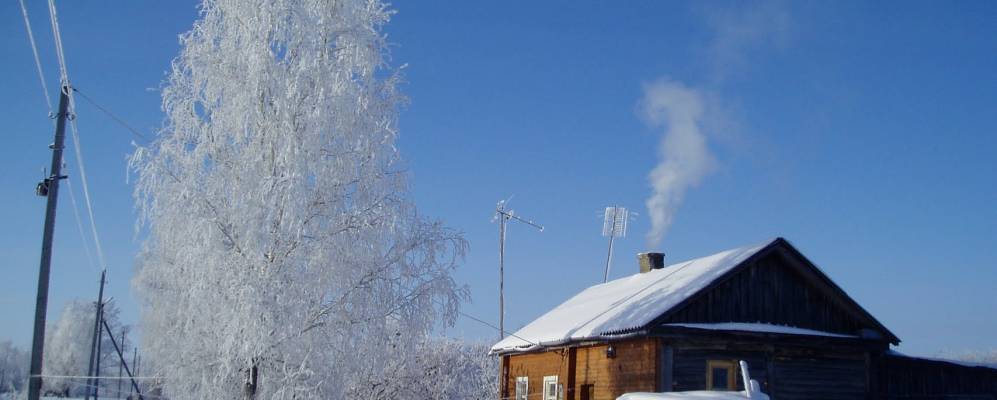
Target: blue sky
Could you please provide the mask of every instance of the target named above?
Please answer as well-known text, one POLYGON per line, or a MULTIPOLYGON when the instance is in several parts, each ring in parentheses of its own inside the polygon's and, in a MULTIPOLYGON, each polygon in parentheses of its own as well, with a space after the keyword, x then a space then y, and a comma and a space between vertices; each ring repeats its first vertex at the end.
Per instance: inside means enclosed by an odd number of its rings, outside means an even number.
MULTIPOLYGON (((491 321, 497 321, 497 226, 489 221, 496 201, 514 195, 511 207, 547 226, 542 234, 515 223, 508 230, 506 274, 507 327, 518 328, 601 278, 607 242, 600 234, 602 208, 615 203, 640 212, 627 237, 617 242, 613 278, 635 273, 638 251, 663 250, 673 262, 779 236, 787 238, 904 341, 899 350, 926 355, 997 347, 997 118, 997 3, 982 1, 952 3, 776 2, 627 2, 404 2, 393 4, 399 12, 387 27, 394 66, 406 64, 408 107, 402 112, 400 148, 411 173, 412 194, 421 211, 465 232, 471 247, 465 264, 455 275, 473 291, 464 312, 491 321), (685 196, 661 245, 650 247, 644 237, 650 227, 645 201, 652 193, 647 174, 659 163, 658 148, 665 130, 648 124, 638 108, 647 84, 663 80, 678 83, 701 94, 706 110, 700 124, 715 165, 685 196)), ((0 4, 3 88, 0 101, 7 141, 1 148, 0 207, 7 228, 0 230, 5 279, 0 280, 1 337, 26 346, 30 340, 44 201, 32 192, 50 158, 51 128, 17 2, 0 4)), ((158 88, 177 49, 177 35, 188 29, 197 15, 194 1, 165 2, 60 2, 60 19, 68 65, 75 86, 140 130, 151 133, 161 122, 158 88)), ((78 120, 97 222, 109 264, 109 291, 133 322, 138 311, 128 285, 138 242, 125 158, 132 150, 132 135, 80 98, 78 120)), ((86 259, 67 194, 60 197, 50 308, 53 318, 68 299, 95 296, 98 272, 86 259)), ((30 0, 29 10, 51 90, 58 82, 45 4, 30 0)), ((464 318, 446 334, 491 341, 497 332, 464 318)), ((71 158, 69 175, 78 174, 71 158)))

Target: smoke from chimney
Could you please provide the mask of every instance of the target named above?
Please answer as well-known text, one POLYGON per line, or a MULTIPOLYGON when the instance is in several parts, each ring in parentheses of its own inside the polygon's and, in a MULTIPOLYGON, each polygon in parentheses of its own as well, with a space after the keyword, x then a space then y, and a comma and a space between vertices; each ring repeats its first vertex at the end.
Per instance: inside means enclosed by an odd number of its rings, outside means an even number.
POLYGON ((646 237, 649 248, 657 247, 661 242, 673 220, 674 214, 683 201, 687 189, 698 184, 703 177, 712 170, 715 161, 707 146, 705 134, 701 131, 704 107, 700 91, 671 80, 663 79, 644 85, 644 96, 640 103, 640 112, 650 126, 665 129, 659 147, 659 163, 650 173, 648 178, 652 189, 652 194, 645 202, 652 225, 646 237))

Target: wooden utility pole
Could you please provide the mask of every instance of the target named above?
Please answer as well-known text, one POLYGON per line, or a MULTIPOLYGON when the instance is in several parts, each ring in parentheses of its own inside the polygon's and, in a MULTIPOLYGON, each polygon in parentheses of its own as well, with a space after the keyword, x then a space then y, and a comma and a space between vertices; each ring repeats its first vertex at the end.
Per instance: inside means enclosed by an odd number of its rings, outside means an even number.
POLYGON ((61 87, 54 142, 49 146, 52 150, 51 174, 38 184, 36 191, 38 195, 47 197, 47 203, 43 233, 43 238, 39 272, 29 377, 28 400, 40 400, 42 381, 41 375, 42 371, 45 333, 52 247, 58 197, 59 181, 67 177, 61 175, 62 158, 65 134, 65 123, 68 115, 69 92, 70 88, 67 83, 61 87))

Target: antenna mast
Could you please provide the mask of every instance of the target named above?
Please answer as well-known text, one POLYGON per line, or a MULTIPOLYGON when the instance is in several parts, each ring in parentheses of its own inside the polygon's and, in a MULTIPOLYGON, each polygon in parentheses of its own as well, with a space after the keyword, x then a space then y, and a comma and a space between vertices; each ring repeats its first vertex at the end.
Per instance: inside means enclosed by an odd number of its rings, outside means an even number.
POLYGON ((499 291, 499 311, 500 317, 499 322, 500 340, 505 338, 504 321, 504 261, 506 226, 507 221, 514 220, 524 223, 537 229, 541 232, 545 229, 543 226, 532 221, 515 215, 514 211, 505 208, 509 200, 503 200, 498 202, 493 220, 498 219, 500 230, 499 253, 499 270, 500 274, 499 291))
POLYGON ((628 211, 625 207, 615 206, 605 207, 604 222, 602 236, 609 236, 609 246, 604 277, 604 283, 608 281, 608 275, 610 271, 613 251, 614 239, 617 237, 625 237, 627 230, 628 222, 632 213, 628 211))

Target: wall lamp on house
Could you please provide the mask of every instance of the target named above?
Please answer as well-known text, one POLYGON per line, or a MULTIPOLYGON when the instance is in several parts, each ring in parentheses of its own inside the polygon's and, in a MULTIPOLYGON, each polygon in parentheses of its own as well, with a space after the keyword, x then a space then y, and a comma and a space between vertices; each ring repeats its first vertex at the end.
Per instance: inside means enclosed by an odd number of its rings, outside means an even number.
POLYGON ((614 346, 613 345, 609 345, 606 349, 606 357, 611 359, 616 357, 616 350, 614 346))

